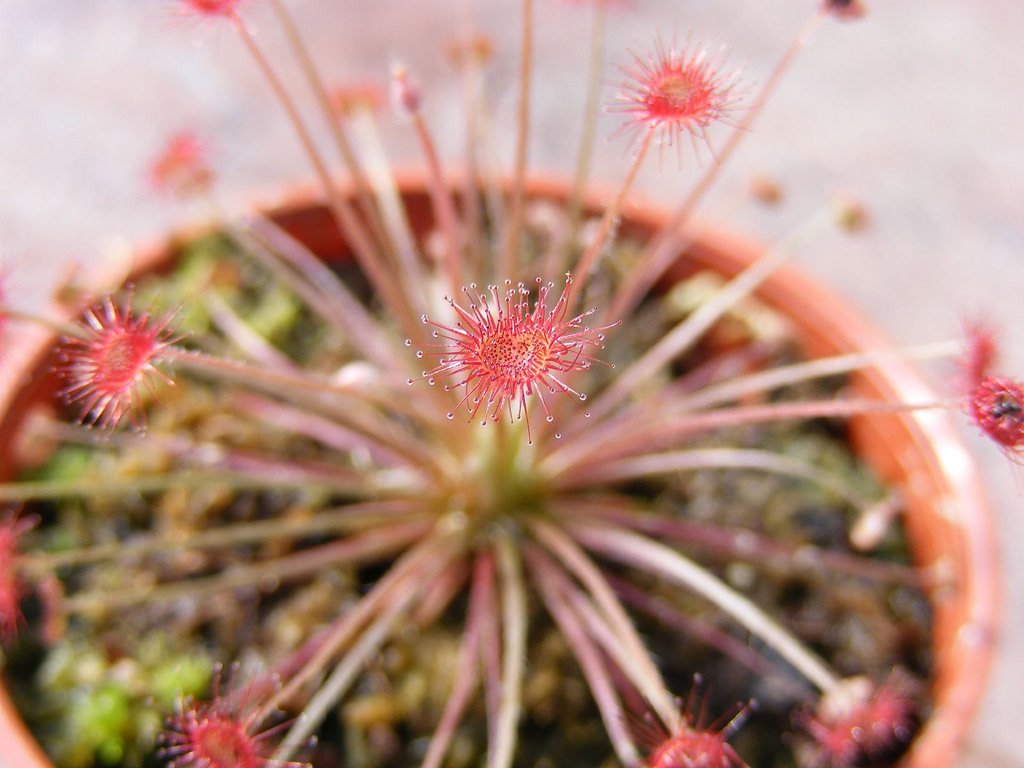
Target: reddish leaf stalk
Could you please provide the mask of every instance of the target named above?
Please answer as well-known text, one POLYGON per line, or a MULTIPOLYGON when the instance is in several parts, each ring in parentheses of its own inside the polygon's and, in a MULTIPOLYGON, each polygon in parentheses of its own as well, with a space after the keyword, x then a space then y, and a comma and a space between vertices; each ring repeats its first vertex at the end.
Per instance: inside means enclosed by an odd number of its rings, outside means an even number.
POLYGON ((681 725, 673 698, 668 692, 662 678, 637 632, 635 625, 626 613, 607 580, 596 565, 561 528, 538 519, 534 519, 530 521, 530 531, 587 589, 597 603, 619 641, 630 655, 630 665, 639 671, 642 682, 638 686, 663 721, 673 727, 681 725))
POLYGON ((618 436, 613 446, 603 442, 605 430, 589 434, 585 446, 578 440, 552 453, 543 461, 546 476, 553 479, 584 464, 632 456, 641 456, 676 445, 680 439, 695 433, 767 422, 821 418, 845 418, 866 414, 899 413, 955 408, 955 403, 944 401, 905 403, 853 398, 843 400, 801 401, 764 405, 738 406, 705 412, 686 414, 659 421, 657 415, 651 414, 644 424, 640 422, 610 430, 618 436))
POLYGON ((443 561, 442 552, 453 543, 443 535, 434 534, 416 544, 395 561, 389 570, 358 603, 341 614, 327 632, 323 641, 302 667, 293 674, 281 688, 260 704, 260 714, 269 713, 281 707, 323 670, 324 666, 361 632, 369 620, 380 612, 384 606, 399 602, 417 593, 417 587, 439 568, 443 561))
POLYGON ((561 630, 581 668, 593 695, 618 758, 625 765, 636 765, 639 760, 639 753, 625 725, 625 715, 611 678, 595 642, 588 634, 582 622, 561 591, 555 586, 558 582, 557 567, 535 547, 527 546, 524 550, 524 556, 529 564, 534 584, 547 610, 561 630))
POLYGON ((278 21, 298 60, 305 77, 312 90, 320 110, 329 128, 335 144, 354 182, 358 204, 365 219, 371 227, 371 235, 384 253, 391 253, 393 248, 386 234, 378 211, 373 202, 373 196, 365 174, 344 132, 339 114, 333 107, 323 80, 289 12, 281 0, 270 0, 278 21))
MULTIPOLYGON (((493 744, 498 730, 498 720, 502 693, 501 670, 501 615, 497 589, 497 578, 493 575, 482 582, 481 589, 480 663, 483 669, 483 681, 487 722, 488 743, 493 744)), ((494 571, 492 548, 482 551, 493 560, 489 570, 494 571)))
POLYGON ((581 277, 581 286, 585 285, 595 267, 598 259, 608 245, 622 212, 622 206, 640 168, 654 136, 654 129, 646 129, 643 137, 624 181, 612 202, 606 210, 602 218, 596 235, 583 254, 577 264, 576 271, 581 277))
MULTIPOLYGON (((440 162, 436 147, 417 104, 409 109, 409 115, 427 165, 427 177, 431 202, 436 220, 444 237, 445 247, 443 262, 452 295, 456 295, 463 285, 461 239, 458 226, 457 215, 451 193, 440 162)), ((404 68, 399 68, 392 74, 395 79, 404 79, 406 76, 404 68)))
MULTIPOLYGON (((605 52, 605 31, 608 7, 608 0, 595 0, 589 50, 588 75, 586 89, 586 97, 580 142, 573 182, 568 201, 566 247, 563 252, 567 259, 575 243, 582 214, 583 197, 590 175, 596 137, 605 52)), ((562 265, 554 270, 552 274, 561 274, 569 267, 562 265)))
POLYGON ((331 210, 345 236, 350 242, 359 265, 381 298, 398 320, 405 332, 414 335, 417 325, 410 309, 410 302, 396 290, 397 283, 388 275, 375 250, 371 238, 345 198, 341 195, 289 93, 256 43, 251 34, 240 21, 235 26, 244 44, 264 76, 292 124, 301 143, 327 196, 331 210))
POLYGON ((529 136, 530 106, 530 97, 532 74, 533 36, 533 0, 522 0, 522 34, 520 50, 519 91, 517 118, 517 135, 510 195, 509 210, 504 244, 500 251, 496 279, 513 279, 517 276, 519 255, 521 246, 520 240, 524 217, 525 195, 525 182, 529 136))
POLYGON ((775 390, 782 387, 825 377, 849 373, 865 369, 876 368, 884 370, 888 364, 896 362, 950 358, 957 354, 958 342, 945 341, 918 345, 894 350, 882 349, 859 353, 841 354, 777 367, 745 375, 732 377, 727 380, 705 387, 694 393, 671 397, 671 408, 676 411, 695 411, 775 390))
POLYGON ((453 684, 440 719, 431 738, 427 752, 420 768, 440 768, 472 693, 479 681, 479 658, 481 651, 481 626, 488 609, 488 597, 493 600, 495 573, 492 553, 485 550, 477 555, 474 562, 464 633, 453 679, 453 684))
POLYGON ((393 336, 385 331, 380 324, 359 302, 347 287, 311 252, 272 222, 265 219, 251 219, 232 229, 232 236, 247 253, 270 271, 276 280, 296 293, 322 319, 345 334, 366 358, 385 371, 402 370, 408 363, 397 347, 393 336))
MULTIPOLYGON (((471 274, 481 274, 486 235, 484 217, 484 206, 479 198, 494 188, 495 184, 483 181, 481 159, 478 152, 484 141, 484 65, 489 55, 489 48, 485 39, 478 36, 467 36, 453 51, 453 57, 461 75, 465 121, 465 143, 463 153, 466 170, 461 199, 466 244, 466 266, 471 274)), ((501 231, 500 222, 492 219, 492 224, 497 231, 501 231)))
POLYGON ((409 618, 411 624, 419 628, 427 627, 440 620, 455 599, 463 592, 470 575, 470 557, 457 556, 452 558, 448 565, 435 576, 432 585, 412 612, 409 618))
POLYGON ((654 475, 717 469, 743 469, 754 470, 806 481, 826 489, 857 509, 867 508, 871 502, 836 475, 809 462, 760 449, 719 448, 698 449, 694 448, 664 453, 650 453, 645 455, 588 464, 560 477, 556 486, 561 490, 590 487, 596 484, 614 483, 654 475))
POLYGON ((344 394, 344 389, 334 382, 318 380, 310 376, 296 376, 264 369, 195 352, 169 348, 165 354, 167 360, 176 365, 219 380, 238 382, 252 389, 289 397, 303 402, 306 407, 327 413, 360 434, 364 439, 406 458, 413 464, 425 469, 432 466, 439 472, 437 449, 425 445, 393 420, 384 419, 359 398, 344 394))

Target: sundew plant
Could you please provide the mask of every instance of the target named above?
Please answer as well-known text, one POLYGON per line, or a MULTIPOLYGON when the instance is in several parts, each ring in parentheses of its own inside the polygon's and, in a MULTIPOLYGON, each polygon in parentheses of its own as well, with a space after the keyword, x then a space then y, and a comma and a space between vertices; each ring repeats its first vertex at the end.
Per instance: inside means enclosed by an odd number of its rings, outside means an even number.
MULTIPOLYGON (((560 765, 735 768, 746 765, 854 766, 895 762, 928 712, 927 601, 942 575, 915 571, 898 526, 899 489, 885 489, 850 455, 842 422, 858 415, 944 409, 961 412, 1017 462, 1024 439, 1022 383, 997 373, 996 334, 981 322, 968 326, 965 341, 943 341, 902 351, 804 359, 784 320, 754 295, 777 268, 832 226, 856 231, 865 213, 852 199, 829 201, 732 278, 682 267, 699 233, 692 214, 742 141, 756 141, 756 123, 779 82, 823 24, 854 23, 866 11, 857 0, 815 2, 767 79, 750 84, 724 37, 653 29, 648 47, 605 52, 602 39, 611 0, 579 2, 593 39, 577 165, 562 193, 540 195, 528 169, 535 26, 547 0, 522 0, 516 86, 515 143, 502 162, 487 130, 493 104, 484 79, 498 56, 482 29, 459 37, 446 50, 465 93, 464 156, 443 160, 421 105, 432 89, 398 61, 376 84, 324 82, 282 0, 166 0, 183 22, 220 27, 246 49, 309 159, 326 236, 310 238, 295 210, 224 220, 174 247, 173 263, 100 296, 69 282, 49 312, 26 313, 2 303, 17 273, 0 273, 0 335, 14 339, 26 326, 53 330, 52 401, 26 416, 11 455, 23 473, 0 487, 0 625, 12 694, 55 764, 241 768, 560 765), (849 393, 842 377, 895 360, 960 358, 949 398, 890 403, 849 393), (626 203, 639 168, 653 162, 687 180, 673 213, 654 231, 630 226, 626 203), (378 135, 385 111, 397 112, 422 161, 417 181, 397 178, 378 135), (607 195, 588 192, 590 157, 605 137, 622 147, 622 177, 607 195), (315 99, 304 107, 263 52, 264 35, 282 36, 315 99), (619 121, 609 137, 600 135, 603 112, 619 121)), ((216 163, 196 128, 171 137, 147 171, 153 188, 216 206, 216 163)), ((763 180, 755 194, 770 203, 776 190, 763 180)))

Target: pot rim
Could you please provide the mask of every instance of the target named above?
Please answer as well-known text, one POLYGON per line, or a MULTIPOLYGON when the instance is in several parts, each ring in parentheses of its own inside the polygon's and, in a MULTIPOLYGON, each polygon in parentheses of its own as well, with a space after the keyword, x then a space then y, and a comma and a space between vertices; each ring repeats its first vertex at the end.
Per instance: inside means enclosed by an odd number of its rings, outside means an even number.
MULTIPOLYGON (((851 425, 852 438, 862 446, 885 446, 866 458, 887 482, 898 484, 902 492, 908 534, 917 566, 950 574, 950 583, 928 595, 935 614, 933 633, 935 707, 899 764, 900 768, 932 768, 949 764, 963 745, 985 690, 997 632, 1000 596, 996 541, 983 479, 947 411, 925 411, 856 418, 851 425), (922 516, 939 526, 937 534, 923 532, 922 516)), ((783 265, 753 294, 792 319, 798 334, 819 353, 893 349, 893 345, 845 299, 792 265, 783 265)), ((19 422, 24 403, 32 398, 40 380, 33 375, 46 366, 56 334, 39 326, 24 326, 3 352, 0 368, 0 446, 9 443, 19 422)), ((113 289, 168 261, 176 243, 216 229, 211 223, 177 228, 171 234, 135 251, 131 265, 93 272, 85 286, 89 296, 113 289)), ((692 249, 708 266, 733 275, 763 250, 755 241, 731 230, 699 222, 692 249)), ((933 389, 909 362, 896 360, 855 373, 856 386, 876 395, 911 402, 936 401, 933 389)), ((4 687, 0 685, 0 742, 9 748, 4 757, 20 768, 53 768, 14 710, 4 687)), ((251 210, 279 215, 323 205, 319 187, 307 181, 258 196, 251 210)), ((670 218, 670 208, 633 193, 628 199, 621 219, 632 229, 653 230, 670 218)), ((567 200, 570 185, 559 176, 536 174, 527 181, 529 199, 567 200)), ((395 174, 401 195, 426 194, 426 175, 417 169, 395 174)), ((615 191, 597 186, 585 195, 584 210, 601 212, 615 191)), ((55 306, 50 311, 67 320, 76 314, 67 307, 55 306)), ((352 194, 351 184, 343 179, 339 185, 343 194, 352 194)))

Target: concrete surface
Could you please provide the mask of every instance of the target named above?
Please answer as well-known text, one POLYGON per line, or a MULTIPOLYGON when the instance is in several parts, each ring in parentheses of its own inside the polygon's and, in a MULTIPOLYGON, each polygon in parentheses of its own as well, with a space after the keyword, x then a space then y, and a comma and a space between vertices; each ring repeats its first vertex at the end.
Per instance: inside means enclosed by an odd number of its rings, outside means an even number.
MULTIPOLYGON (((863 22, 826 25, 796 65, 703 210, 724 216, 733 193, 751 172, 768 173, 784 184, 788 203, 779 213, 744 213, 743 227, 767 239, 782 233, 838 189, 852 190, 871 207, 872 229, 859 238, 826 237, 803 264, 846 293, 897 340, 911 344, 955 335, 960 317, 984 310, 1004 329, 1006 370, 1024 376, 1024 349, 1016 335, 1024 325, 1024 139, 1024 4, 1016 0, 879 0, 863 22)), ((32 305, 69 259, 92 264, 113 238, 152 238, 190 211, 147 194, 142 170, 165 136, 182 127, 195 128, 210 140, 222 173, 222 195, 238 205, 256 189, 309 174, 292 137, 234 36, 216 24, 184 24, 174 16, 175 0, 1 0, 0 10, 0 259, 18 266, 18 300, 32 305)), ((292 0, 294 11, 321 65, 333 81, 381 77, 398 56, 423 85, 427 116, 439 136, 459 137, 458 89, 443 57, 442 42, 461 29, 457 15, 471 0, 292 0)), ((700 37, 726 42, 754 88, 814 7, 814 0, 636 0, 613 11, 609 49, 611 61, 626 63, 628 45, 644 51, 655 38, 695 30, 700 37)), ((1006 590, 1004 632, 986 700, 959 768, 994 768, 1024 764, 1016 733, 1024 706, 1024 512, 1011 470, 998 452, 968 434, 989 479, 999 515, 1006 590)), ((572 165, 581 104, 588 11, 554 0, 538 0, 537 124, 530 153, 533 167, 567 171, 572 165)), ((493 35, 498 55, 489 90, 497 109, 495 141, 506 150, 511 144, 517 1, 487 0, 477 3, 480 25, 493 35)), ((646 163, 638 189, 668 201, 679 199, 695 171, 692 161, 680 172, 672 158, 646 163)), ((248 15, 271 55, 281 47, 263 2, 248 0, 248 15)), ((628 161, 622 141, 600 149, 598 176, 620 177, 628 161)), ((395 161, 416 161, 414 147, 400 124, 386 130, 395 161)), ((459 139, 441 140, 444 156, 457 157, 459 139)), ((618 123, 606 117, 606 134, 618 123)), ((609 69, 610 85, 622 79, 609 69)))

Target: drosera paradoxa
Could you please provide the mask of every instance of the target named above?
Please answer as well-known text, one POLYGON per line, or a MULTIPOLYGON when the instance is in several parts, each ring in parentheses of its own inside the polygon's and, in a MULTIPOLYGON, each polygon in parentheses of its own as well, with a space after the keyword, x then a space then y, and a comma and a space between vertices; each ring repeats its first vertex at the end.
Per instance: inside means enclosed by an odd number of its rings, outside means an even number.
MULTIPOLYGON (((22 549, 51 546, 59 537, 11 518, 0 532, 0 627, 26 628, 17 611, 33 588, 60 580, 63 633, 131 638, 140 627, 169 626, 183 646, 217 641, 224 657, 259 657, 270 673, 238 691, 215 675, 210 700, 182 696, 168 721, 161 758, 172 768, 295 768, 314 732, 330 736, 320 751, 331 764, 358 752, 367 766, 443 765, 446 759, 503 768, 575 757, 649 768, 741 768, 744 736, 760 726, 746 687, 720 708, 730 715, 710 725, 694 697, 681 712, 671 690, 688 685, 694 670, 648 643, 648 612, 743 667, 787 678, 777 723, 816 699, 801 723, 813 747, 799 756, 805 766, 869 759, 906 746, 915 723, 917 692, 854 685, 835 660, 884 681, 892 648, 854 657, 791 617, 782 599, 824 575, 811 607, 831 617, 843 590, 874 592, 870 609, 848 618, 871 642, 894 638, 891 591, 913 604, 928 577, 907 564, 858 556, 848 520, 880 508, 886 524, 860 547, 898 553, 896 489, 879 489, 821 420, 931 408, 959 408, 1011 454, 1019 449, 1021 385, 991 373, 994 353, 977 341, 964 392, 953 402, 884 402, 817 385, 820 379, 871 369, 905 353, 860 352, 802 361, 749 321, 759 285, 836 223, 827 204, 735 278, 717 277, 683 312, 662 275, 680 258, 691 213, 753 126, 781 77, 824 20, 859 16, 859 2, 821 3, 761 87, 746 87, 718 45, 658 37, 649 51, 615 54, 624 78, 607 104, 633 142, 621 180, 599 204, 584 204, 581 182, 560 201, 532 199, 526 180, 534 71, 534 2, 523 0, 515 155, 508 183, 496 182, 484 129, 491 114, 485 69, 503 54, 471 29, 454 55, 467 99, 466 168, 452 175, 430 125, 433 83, 421 83, 401 63, 390 67, 391 96, 425 168, 419 192, 401 188, 380 142, 380 91, 331 88, 320 79, 282 0, 265 0, 268 14, 251 14, 244 0, 176 0, 180 14, 235 30, 299 138, 350 261, 331 269, 294 232, 259 216, 227 223, 206 239, 190 242, 170 278, 153 280, 188 301, 189 338, 178 338, 173 312, 135 308, 132 293, 77 297, 80 322, 36 319, 66 332, 59 364, 66 420, 45 414, 41 433, 99 457, 84 470, 0 486, 0 500, 50 504, 77 524, 67 549, 25 557, 22 549), (647 153, 689 145, 702 162, 680 162, 695 184, 661 230, 631 234, 629 194, 647 153), (271 17, 316 99, 310 115, 255 32, 271 17), (160 429, 121 431, 146 424, 146 389, 171 380, 178 386, 149 412, 160 429), (788 455, 780 423, 803 422, 810 448, 788 455), (633 733, 626 723, 646 706, 663 726, 633 733), (807 509, 827 509, 827 525, 804 524, 807 509), (774 585, 779 568, 799 589, 774 585), (858 735, 866 722, 878 736, 869 743, 858 735), (828 707, 845 696, 851 704, 837 715, 828 707), (548 728, 552 740, 519 738, 548 728), (841 532, 822 545, 821 528, 841 532), (329 162, 342 157, 346 181, 329 162), (267 727, 280 708, 287 723, 267 727), (585 748, 562 738, 583 733, 585 748)), ((159 185, 191 197, 212 194, 213 170, 191 131, 171 139, 151 167, 159 185)), ((923 359, 955 355, 941 343, 904 354, 923 359)), ((597 23, 591 72, 602 72, 597 23)), ((595 110, 587 108, 587 133, 600 133, 595 110)), ((785 742, 776 726, 768 737, 777 753, 785 742)), ((4 311, 7 326, 33 318, 4 311)))

